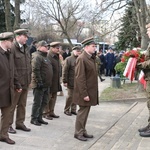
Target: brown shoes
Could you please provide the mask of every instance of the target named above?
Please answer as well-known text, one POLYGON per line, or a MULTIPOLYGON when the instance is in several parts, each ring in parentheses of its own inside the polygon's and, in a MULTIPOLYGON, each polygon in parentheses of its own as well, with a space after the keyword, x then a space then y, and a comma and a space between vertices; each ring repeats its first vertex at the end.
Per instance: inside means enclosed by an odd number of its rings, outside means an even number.
POLYGON ((30 132, 31 130, 32 129, 28 128, 24 125, 20 126, 16 126, 16 129, 21 130, 26 132, 30 132))
POLYGON ((9 138, 0 138, 1 143, 2 142, 6 142, 8 144, 15 144, 15 141, 14 141, 9 138))
POLYGON ((87 141, 87 137, 86 139, 83 135, 74 135, 74 139, 75 138, 81 141, 87 141))
POLYGON ((11 125, 8 130, 8 132, 12 134, 16 134, 16 129, 15 131, 11 125))
POLYGON ((53 120, 53 117, 52 117, 48 115, 43 115, 44 118, 48 120, 53 120))
POLYGON ((54 114, 50 114, 49 116, 55 118, 59 118, 60 116, 54 114))
POLYGON ((91 135, 90 135, 86 133, 85 133, 82 135, 86 138, 93 138, 95 136, 91 135))
POLYGON ((77 115, 77 113, 72 111, 71 110, 71 114, 77 115))
POLYGON ((72 113, 68 111, 67 111, 63 113, 67 115, 69 116, 72 116, 72 113))

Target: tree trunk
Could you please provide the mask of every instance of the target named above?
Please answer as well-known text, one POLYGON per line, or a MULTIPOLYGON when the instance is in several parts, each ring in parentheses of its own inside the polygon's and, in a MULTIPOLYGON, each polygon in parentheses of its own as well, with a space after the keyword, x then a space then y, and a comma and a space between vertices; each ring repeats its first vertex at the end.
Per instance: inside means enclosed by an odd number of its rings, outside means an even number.
POLYGON ((14 30, 20 28, 20 0, 15 0, 15 17, 14 28, 13 26, 14 30))
POLYGON ((10 0, 6 0, 4 1, 5 3, 5 20, 6 30, 8 31, 12 31, 11 19, 10 6, 10 0))
POLYGON ((146 50, 148 45, 148 39, 149 41, 148 37, 146 33, 146 29, 145 27, 147 23, 146 24, 146 20, 147 16, 145 15, 148 13, 145 13, 149 10, 145 9, 148 7, 144 7, 147 5, 146 4, 145 0, 133 0, 135 7, 136 12, 138 20, 138 24, 140 29, 141 35, 141 48, 144 50, 146 50))

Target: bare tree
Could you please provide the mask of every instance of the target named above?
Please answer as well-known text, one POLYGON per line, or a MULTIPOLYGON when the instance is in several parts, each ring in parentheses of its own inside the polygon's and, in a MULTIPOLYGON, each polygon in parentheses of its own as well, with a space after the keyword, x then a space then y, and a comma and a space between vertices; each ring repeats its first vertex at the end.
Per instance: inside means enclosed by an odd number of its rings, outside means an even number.
POLYGON ((15 0, 15 17, 14 28, 13 26, 14 30, 19 28, 20 26, 20 0, 15 0))
POLYGON ((11 11, 10 6, 10 0, 6 0, 4 1, 5 5, 5 18, 6 30, 8 31, 12 31, 11 18, 11 16, 10 9, 11 11))
MULTIPOLYGON (((135 10, 138 18, 138 23, 140 30, 142 39, 141 40, 141 47, 142 49, 146 49, 148 44, 148 36, 146 35, 146 31, 145 27, 146 23, 146 19, 147 21, 149 17, 149 12, 147 8, 146 0, 108 0, 110 1, 106 0, 102 0, 100 4, 99 5, 100 11, 104 13, 105 12, 109 10, 112 10, 112 15, 111 15, 112 17, 114 13, 119 10, 125 7, 128 3, 129 2, 133 1, 133 2, 135 6, 135 10)), ((97 2, 98 4, 98 1, 97 2)))
POLYGON ((71 45, 72 45, 71 40, 71 34, 70 34, 72 30, 77 24, 80 19, 84 16, 84 11, 85 5, 83 5, 83 0, 73 0, 75 1, 69 0, 64 1, 62 0, 51 0, 47 1, 39 0, 38 1, 36 4, 37 11, 36 12, 37 15, 40 14, 42 20, 40 21, 44 21, 43 24, 45 24, 45 19, 47 19, 47 22, 55 24, 53 23, 55 23, 58 25, 57 32, 59 32, 62 37, 66 38, 71 45))
POLYGON ((146 49, 148 45, 148 41, 149 39, 146 33, 146 29, 145 27, 147 23, 146 22, 146 21, 148 17, 147 15, 146 17, 147 11, 148 13, 147 6, 145 0, 133 0, 135 7, 136 12, 138 20, 138 24, 140 29, 141 35, 141 47, 142 49, 146 49))

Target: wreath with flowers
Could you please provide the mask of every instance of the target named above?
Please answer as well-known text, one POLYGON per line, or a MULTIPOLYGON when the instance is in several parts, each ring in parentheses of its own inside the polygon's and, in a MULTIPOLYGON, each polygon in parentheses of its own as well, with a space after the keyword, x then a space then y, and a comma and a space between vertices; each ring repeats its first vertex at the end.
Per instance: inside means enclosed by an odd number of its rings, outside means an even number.
POLYGON ((139 48, 135 48, 131 50, 129 50, 125 52, 124 53, 121 58, 121 62, 117 63, 115 67, 116 72, 121 78, 125 77, 123 75, 123 73, 126 67, 127 63, 130 57, 131 58, 132 57, 137 59, 137 63, 144 62, 145 60, 145 56, 143 52, 144 51, 139 48))

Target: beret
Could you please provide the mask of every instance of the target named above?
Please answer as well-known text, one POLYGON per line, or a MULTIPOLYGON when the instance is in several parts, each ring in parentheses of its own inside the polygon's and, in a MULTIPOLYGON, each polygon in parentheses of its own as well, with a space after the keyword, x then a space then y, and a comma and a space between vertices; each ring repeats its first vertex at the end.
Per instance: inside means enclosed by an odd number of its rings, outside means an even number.
POLYGON ((81 42, 82 45, 84 46, 92 44, 96 44, 95 38, 91 37, 89 38, 88 38, 81 42))
POLYGON ((13 32, 2 32, 4 33, 0 33, 0 40, 7 40, 15 38, 14 37, 14 36, 13 32))
POLYGON ((29 31, 28 33, 28 29, 18 29, 14 31, 14 34, 17 35, 27 35, 28 37, 29 31))
POLYGON ((50 42, 50 47, 53 47, 62 45, 62 43, 60 42, 52 42, 51 44, 50 42))

